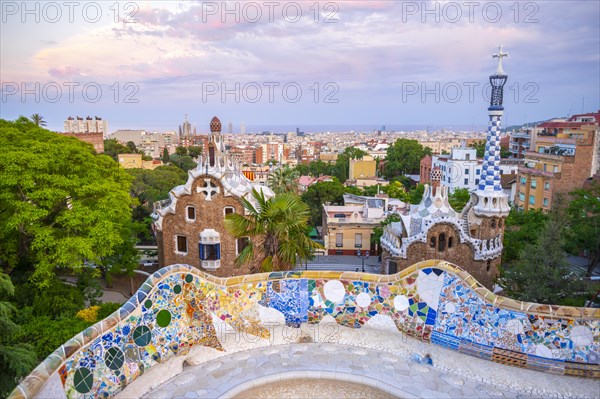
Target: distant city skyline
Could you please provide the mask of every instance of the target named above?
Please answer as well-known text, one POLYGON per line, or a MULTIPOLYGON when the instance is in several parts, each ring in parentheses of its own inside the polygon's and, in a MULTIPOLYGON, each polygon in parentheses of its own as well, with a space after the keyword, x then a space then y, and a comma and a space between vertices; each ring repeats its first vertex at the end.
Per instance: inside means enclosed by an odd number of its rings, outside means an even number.
POLYGON ((281 125, 304 128, 311 125, 388 125, 485 126, 487 78, 494 70, 490 57, 501 43, 510 56, 502 62, 510 78, 505 89, 505 126, 598 110, 600 106, 599 2, 475 2, 471 9, 461 2, 342 1, 322 3, 280 2, 270 16, 267 3, 253 2, 261 10, 261 18, 252 14, 247 2, 233 3, 233 15, 219 9, 223 3, 161 2, 83 3, 69 11, 63 3, 31 3, 27 10, 20 2, 2 2, 1 46, 2 94, 0 117, 10 119, 37 113, 46 117, 48 129, 60 131, 68 115, 100 116, 109 121, 111 131, 119 129, 177 130, 186 112, 199 133, 207 130, 207 123, 213 115, 232 122, 235 133, 243 120, 246 126, 281 125))

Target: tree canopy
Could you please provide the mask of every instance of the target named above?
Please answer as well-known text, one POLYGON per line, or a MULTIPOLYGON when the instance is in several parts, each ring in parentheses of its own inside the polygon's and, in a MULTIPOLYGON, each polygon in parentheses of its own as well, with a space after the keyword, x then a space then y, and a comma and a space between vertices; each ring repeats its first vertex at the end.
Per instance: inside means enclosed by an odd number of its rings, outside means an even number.
POLYGON ((345 189, 344 185, 337 181, 330 182, 319 182, 309 186, 306 192, 302 196, 302 201, 308 205, 310 209, 310 221, 313 226, 321 225, 322 213, 322 206, 327 202, 334 204, 341 204, 343 200, 343 194, 345 193, 345 189))
POLYGON ((131 208, 136 202, 129 194, 130 176, 108 156, 95 154, 92 146, 77 139, 50 132, 37 126, 25 118, 20 118, 14 122, 0 120, 0 241, 0 264, 3 270, 9 272, 19 264, 34 265, 33 279, 40 285, 44 285, 54 276, 56 268, 81 269, 87 263, 100 263, 102 258, 113 254, 117 246, 122 243, 127 224, 131 219, 131 208))
POLYGON ((417 140, 405 139, 399 139, 394 142, 394 144, 388 147, 387 152, 385 170, 385 174, 386 178, 391 179, 392 177, 415 173, 419 173, 420 169, 420 160, 426 155, 431 155, 431 149, 422 146, 417 140))
POLYGON ((586 253, 588 257, 588 262, 586 275, 589 277, 600 262, 600 184, 596 183, 588 189, 580 189, 571 193, 572 200, 569 204, 568 209, 568 226, 567 230, 568 244, 568 249, 575 253, 582 251, 586 253))
POLYGON ((321 245, 311 240, 308 236, 308 226, 309 208, 294 193, 283 193, 267 199, 262 191, 253 190, 252 195, 255 205, 243 197, 241 201, 248 214, 244 215, 234 213, 226 216, 225 229, 236 238, 248 237, 253 238, 237 257, 235 263, 238 266, 249 263, 255 259, 259 259, 261 271, 266 272, 277 270, 288 270, 293 267, 297 259, 308 259, 313 253, 315 249, 324 249, 321 245))

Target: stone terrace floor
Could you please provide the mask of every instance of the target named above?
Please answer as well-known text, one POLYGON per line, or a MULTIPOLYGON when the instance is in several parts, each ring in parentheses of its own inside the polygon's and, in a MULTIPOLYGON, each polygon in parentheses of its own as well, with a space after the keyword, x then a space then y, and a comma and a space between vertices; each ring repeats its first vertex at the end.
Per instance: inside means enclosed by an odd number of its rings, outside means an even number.
MULTIPOLYGON (((288 385, 290 379, 310 379, 315 378, 363 384, 388 393, 390 397, 418 398, 518 398, 541 397, 533 391, 509 391, 442 371, 430 366, 416 363, 409 359, 385 352, 346 345, 326 343, 300 343, 251 349, 224 356, 199 365, 185 367, 181 373, 150 392, 145 393, 147 398, 166 398, 177 397, 192 398, 245 397, 244 392, 257 392, 259 386, 288 385)), ((314 397, 345 397, 342 382, 337 396, 335 390, 321 393, 314 397)), ((280 397, 282 390, 275 390, 271 396, 264 392, 260 397, 280 397)), ((305 392, 297 392, 297 396, 307 397, 305 392)))

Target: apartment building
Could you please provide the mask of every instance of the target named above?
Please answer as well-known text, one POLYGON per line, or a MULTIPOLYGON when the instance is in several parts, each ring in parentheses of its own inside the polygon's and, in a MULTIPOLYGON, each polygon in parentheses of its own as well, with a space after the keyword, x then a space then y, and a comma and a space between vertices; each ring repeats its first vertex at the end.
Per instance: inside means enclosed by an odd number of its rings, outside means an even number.
POLYGON ((552 121, 538 124, 535 137, 531 138, 532 144, 530 149, 524 153, 524 165, 520 167, 517 182, 517 196, 515 203, 519 209, 526 210, 535 209, 550 210, 558 194, 566 194, 582 186, 586 180, 599 172, 600 150, 599 129, 600 112, 594 113, 575 115, 565 121, 552 121))

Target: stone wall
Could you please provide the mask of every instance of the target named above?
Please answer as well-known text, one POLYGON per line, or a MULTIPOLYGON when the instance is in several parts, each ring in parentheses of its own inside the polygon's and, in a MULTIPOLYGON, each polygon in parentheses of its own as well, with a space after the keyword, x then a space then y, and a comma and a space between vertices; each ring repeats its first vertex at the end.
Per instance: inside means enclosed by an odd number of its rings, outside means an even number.
POLYGON ((231 276, 252 273, 258 270, 258 264, 245 265, 238 268, 233 265, 237 255, 236 239, 226 232, 224 226, 225 215, 224 208, 232 206, 237 214, 244 214, 244 209, 239 199, 234 196, 225 196, 222 184, 214 178, 210 178, 211 184, 219 189, 218 193, 212 195, 209 201, 205 200, 205 194, 197 191, 205 182, 206 176, 200 176, 192 183, 192 195, 182 195, 178 200, 175 214, 168 213, 164 216, 162 232, 158 232, 157 237, 159 253, 159 262, 161 266, 180 263, 190 265, 202 270, 199 254, 199 233, 206 229, 213 229, 220 233, 221 247, 221 268, 210 272, 217 276, 231 276), (176 253, 176 235, 183 235, 187 237, 188 250, 187 254, 176 253), (186 214, 188 206, 195 206, 196 217, 194 221, 187 221, 186 214))
MULTIPOLYGON (((398 271, 405 269, 425 259, 438 259, 460 265, 480 283, 484 286, 491 289, 498 274, 498 269, 501 259, 499 256, 493 259, 487 260, 474 260, 474 250, 470 243, 464 242, 460 243, 460 238, 458 233, 453 225, 439 223, 430 228, 427 234, 427 242, 414 242, 407 249, 407 257, 387 257, 386 259, 398 262, 398 271), (443 250, 439 251, 439 238, 441 233, 444 233, 446 242, 443 250), (436 238, 436 244, 432 247, 432 238, 436 238), (450 246, 450 240, 452 237, 452 246, 450 246)), ((481 230, 486 231, 490 230, 493 234, 483 235, 476 238, 488 238, 488 236, 494 236, 496 229, 491 229, 489 226, 491 219, 485 217, 482 223, 488 224, 481 230)))
POLYGON ((423 341, 499 363, 557 374, 600 378, 600 309, 561 307, 520 302, 497 296, 481 286, 465 271, 446 262, 426 261, 411 267, 396 275, 387 276, 348 272, 307 271, 249 275, 223 279, 211 276, 187 265, 174 265, 157 271, 125 305, 111 316, 77 335, 52 354, 23 381, 10 397, 21 398, 52 396, 83 397, 112 397, 149 369, 176 356, 186 356, 192 347, 208 347, 224 351, 217 329, 222 325, 243 335, 268 338, 273 330, 259 315, 266 309, 279 314, 290 329, 317 323, 327 317, 344 326, 358 329, 377 317, 380 325, 393 324, 400 339, 406 334, 423 341))

